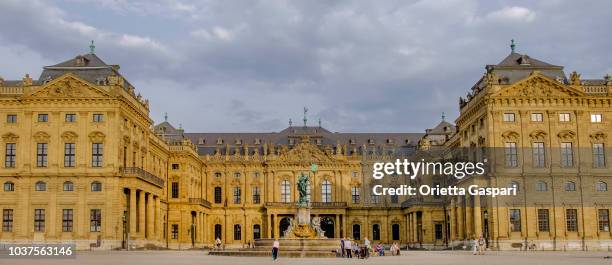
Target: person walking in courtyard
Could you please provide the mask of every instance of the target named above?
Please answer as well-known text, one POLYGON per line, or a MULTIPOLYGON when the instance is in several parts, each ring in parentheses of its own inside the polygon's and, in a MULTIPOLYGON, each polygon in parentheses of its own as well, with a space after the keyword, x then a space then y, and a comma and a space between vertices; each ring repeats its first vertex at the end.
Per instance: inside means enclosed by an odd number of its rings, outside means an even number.
POLYGON ((341 256, 344 257, 345 255, 345 240, 347 240, 343 237, 340 242, 341 252, 341 256))
POLYGON ((473 236, 471 241, 472 245, 472 253, 473 255, 477 255, 478 253, 478 249, 477 251, 478 245, 478 241, 475 236, 473 236))
POLYGON ((278 240, 279 239, 275 239, 274 243, 273 241, 272 251, 272 255, 273 261, 277 261, 279 252, 280 244, 278 240))
POLYGON ((482 235, 480 235, 478 241, 478 254, 480 255, 484 255, 485 247, 485 240, 482 235))
POLYGON ((350 238, 349 238, 345 241, 344 245, 346 252, 346 258, 352 258, 351 251, 352 253, 352 243, 350 238))
POLYGON ((218 250, 221 249, 221 241, 219 237, 217 237, 215 241, 216 250, 217 248, 218 250))
POLYGON ((366 236, 364 241, 365 249, 365 258, 369 258, 370 254, 371 247, 371 243, 366 236))

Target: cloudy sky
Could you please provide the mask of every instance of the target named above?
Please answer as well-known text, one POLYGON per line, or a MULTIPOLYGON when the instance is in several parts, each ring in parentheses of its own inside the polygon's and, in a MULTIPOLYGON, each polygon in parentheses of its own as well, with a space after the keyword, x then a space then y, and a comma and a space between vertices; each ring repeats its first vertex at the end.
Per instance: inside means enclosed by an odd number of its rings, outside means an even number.
POLYGON ((318 118, 330 131, 373 132, 420 132, 435 125, 444 111, 451 121, 458 116, 458 100, 483 73, 485 65, 499 63, 509 52, 509 39, 517 39, 517 51, 551 63, 566 66, 566 72, 578 70, 584 78, 600 78, 612 71, 611 1, 474 1, 468 0, 428 1, 268 1, 106 0, 35 1, 31 0, 1 0, 0 5, 0 76, 6 79, 20 79, 26 72, 38 78, 42 66, 56 63, 87 52, 90 39, 95 40, 97 55, 110 64, 121 64, 121 71, 152 104, 151 116, 159 123, 167 111, 171 122, 193 132, 278 131, 286 127, 289 118, 301 124, 303 106, 309 106, 309 124, 316 125, 318 118))

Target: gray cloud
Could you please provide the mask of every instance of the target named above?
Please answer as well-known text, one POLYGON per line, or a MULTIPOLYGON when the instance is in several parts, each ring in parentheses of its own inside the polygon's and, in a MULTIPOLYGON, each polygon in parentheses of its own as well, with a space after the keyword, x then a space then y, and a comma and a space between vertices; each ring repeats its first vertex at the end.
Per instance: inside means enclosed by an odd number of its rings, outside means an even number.
POLYGON ((152 116, 159 121, 165 112, 169 112, 172 121, 191 131, 278 131, 285 127, 288 119, 301 120, 301 106, 309 105, 311 125, 320 117, 324 126, 333 131, 421 131, 436 124, 443 110, 449 118, 457 115, 457 98, 465 93, 484 71, 484 65, 496 63, 509 54, 508 41, 517 38, 519 51, 554 64, 565 65, 567 71, 578 70, 586 77, 599 78, 611 70, 612 57, 606 55, 611 42, 607 31, 612 19, 607 13, 612 3, 605 1, 581 3, 570 1, 517 2, 513 1, 178 1, 99 1, 77 0, 67 2, 11 1, 0 2, 0 57, 10 59, 1 63, 0 74, 7 78, 20 78, 23 72, 38 73, 41 65, 60 61, 86 51, 89 39, 96 39, 98 54, 108 63, 121 64, 123 73, 152 103, 152 116), (26 61, 14 64, 22 54, 26 61))

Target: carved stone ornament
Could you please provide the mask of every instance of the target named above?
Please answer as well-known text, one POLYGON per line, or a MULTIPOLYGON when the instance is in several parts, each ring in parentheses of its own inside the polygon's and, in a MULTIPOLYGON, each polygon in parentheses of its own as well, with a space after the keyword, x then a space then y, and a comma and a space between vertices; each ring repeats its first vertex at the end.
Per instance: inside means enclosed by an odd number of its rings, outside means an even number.
POLYGON ((519 134, 517 132, 511 131, 507 131, 503 133, 502 134, 502 138, 506 141, 514 140, 518 140, 519 138, 519 134))
POLYGON ((565 130, 560 132, 559 132, 557 136, 562 140, 566 140, 567 141, 572 140, 574 139, 576 135, 573 131, 565 130))
POLYGON ((544 140, 546 138, 547 134, 547 133, 541 130, 538 130, 531 132, 529 135, 531 139, 536 140, 544 140))
POLYGON ((65 131, 67 132, 62 133, 61 138, 66 142, 71 142, 75 141, 78 137, 78 136, 75 132, 69 131, 65 131))
POLYGON ((312 144, 303 142, 298 144, 290 150, 283 149, 280 155, 279 160, 283 161, 300 162, 306 161, 311 162, 330 162, 334 159, 329 155, 322 151, 316 146, 312 144))
POLYGON ((19 136, 10 132, 3 135, 2 138, 4 142, 16 142, 18 140, 19 136))
POLYGON ((39 143, 44 142, 48 142, 50 139, 50 135, 48 133, 41 131, 39 131, 33 135, 33 137, 35 140, 35 141, 39 143))
POLYGON ((607 135, 605 133, 601 132, 598 132, 594 133, 589 136, 592 142, 595 143, 603 143, 607 139, 607 135))
POLYGON ((90 139, 90 141, 95 143, 96 142, 103 142, 105 139, 105 134, 101 133, 103 132, 96 131, 94 132, 93 132, 88 135, 90 139))
POLYGON ((82 91, 79 87, 80 85, 76 80, 72 79, 68 79, 64 81, 54 84, 49 88, 48 93, 49 96, 68 97, 73 97, 80 96, 82 95, 82 91))

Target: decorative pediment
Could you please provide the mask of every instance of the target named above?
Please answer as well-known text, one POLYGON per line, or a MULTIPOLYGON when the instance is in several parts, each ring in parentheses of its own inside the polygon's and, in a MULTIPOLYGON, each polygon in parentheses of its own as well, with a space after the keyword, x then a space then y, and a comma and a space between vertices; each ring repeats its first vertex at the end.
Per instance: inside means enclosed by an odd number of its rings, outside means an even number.
POLYGON ((518 140, 520 135, 516 132, 512 131, 505 131, 507 132, 502 133, 502 137, 504 141, 514 141, 518 140))
POLYGON ((556 135, 562 140, 569 141, 574 140, 576 133, 572 131, 566 130, 564 130, 560 132, 556 135))
POLYGON ((41 131, 39 131, 33 135, 33 139, 38 143, 48 142, 50 140, 50 136, 48 133, 41 131))
POLYGON ((302 142, 290 150, 285 152, 281 150, 279 157, 279 161, 288 162, 301 162, 314 163, 331 162, 334 160, 333 157, 327 154, 321 150, 316 146, 310 143, 302 142))
POLYGON ((67 132, 62 133, 61 138, 66 142, 70 142, 75 141, 78 137, 78 136, 75 132, 69 131, 65 131, 67 132))
POLYGON ((46 98, 85 98, 106 97, 110 96, 104 90, 99 89, 85 81, 70 73, 68 73, 45 84, 33 92, 28 96, 37 98, 41 97, 46 98))
POLYGON ((16 142, 18 140, 19 136, 10 132, 3 135, 2 134, 2 139, 6 142, 16 142))
POLYGON ((532 132, 529 135, 532 140, 544 140, 546 138, 547 134, 547 133, 541 130, 536 130, 532 132))
POLYGON ((592 142, 595 143, 603 143, 607 139, 607 135, 605 133, 601 132, 598 132, 594 133, 589 136, 592 142))
POLYGON ((510 86, 503 88, 495 93, 494 96, 511 97, 567 97, 584 96, 583 92, 574 88, 561 83, 539 73, 534 73, 526 78, 510 86))
POLYGON ((93 132, 92 132, 87 136, 89 137, 91 142, 96 143, 104 142, 105 136, 105 134, 101 132, 97 131, 93 132))

